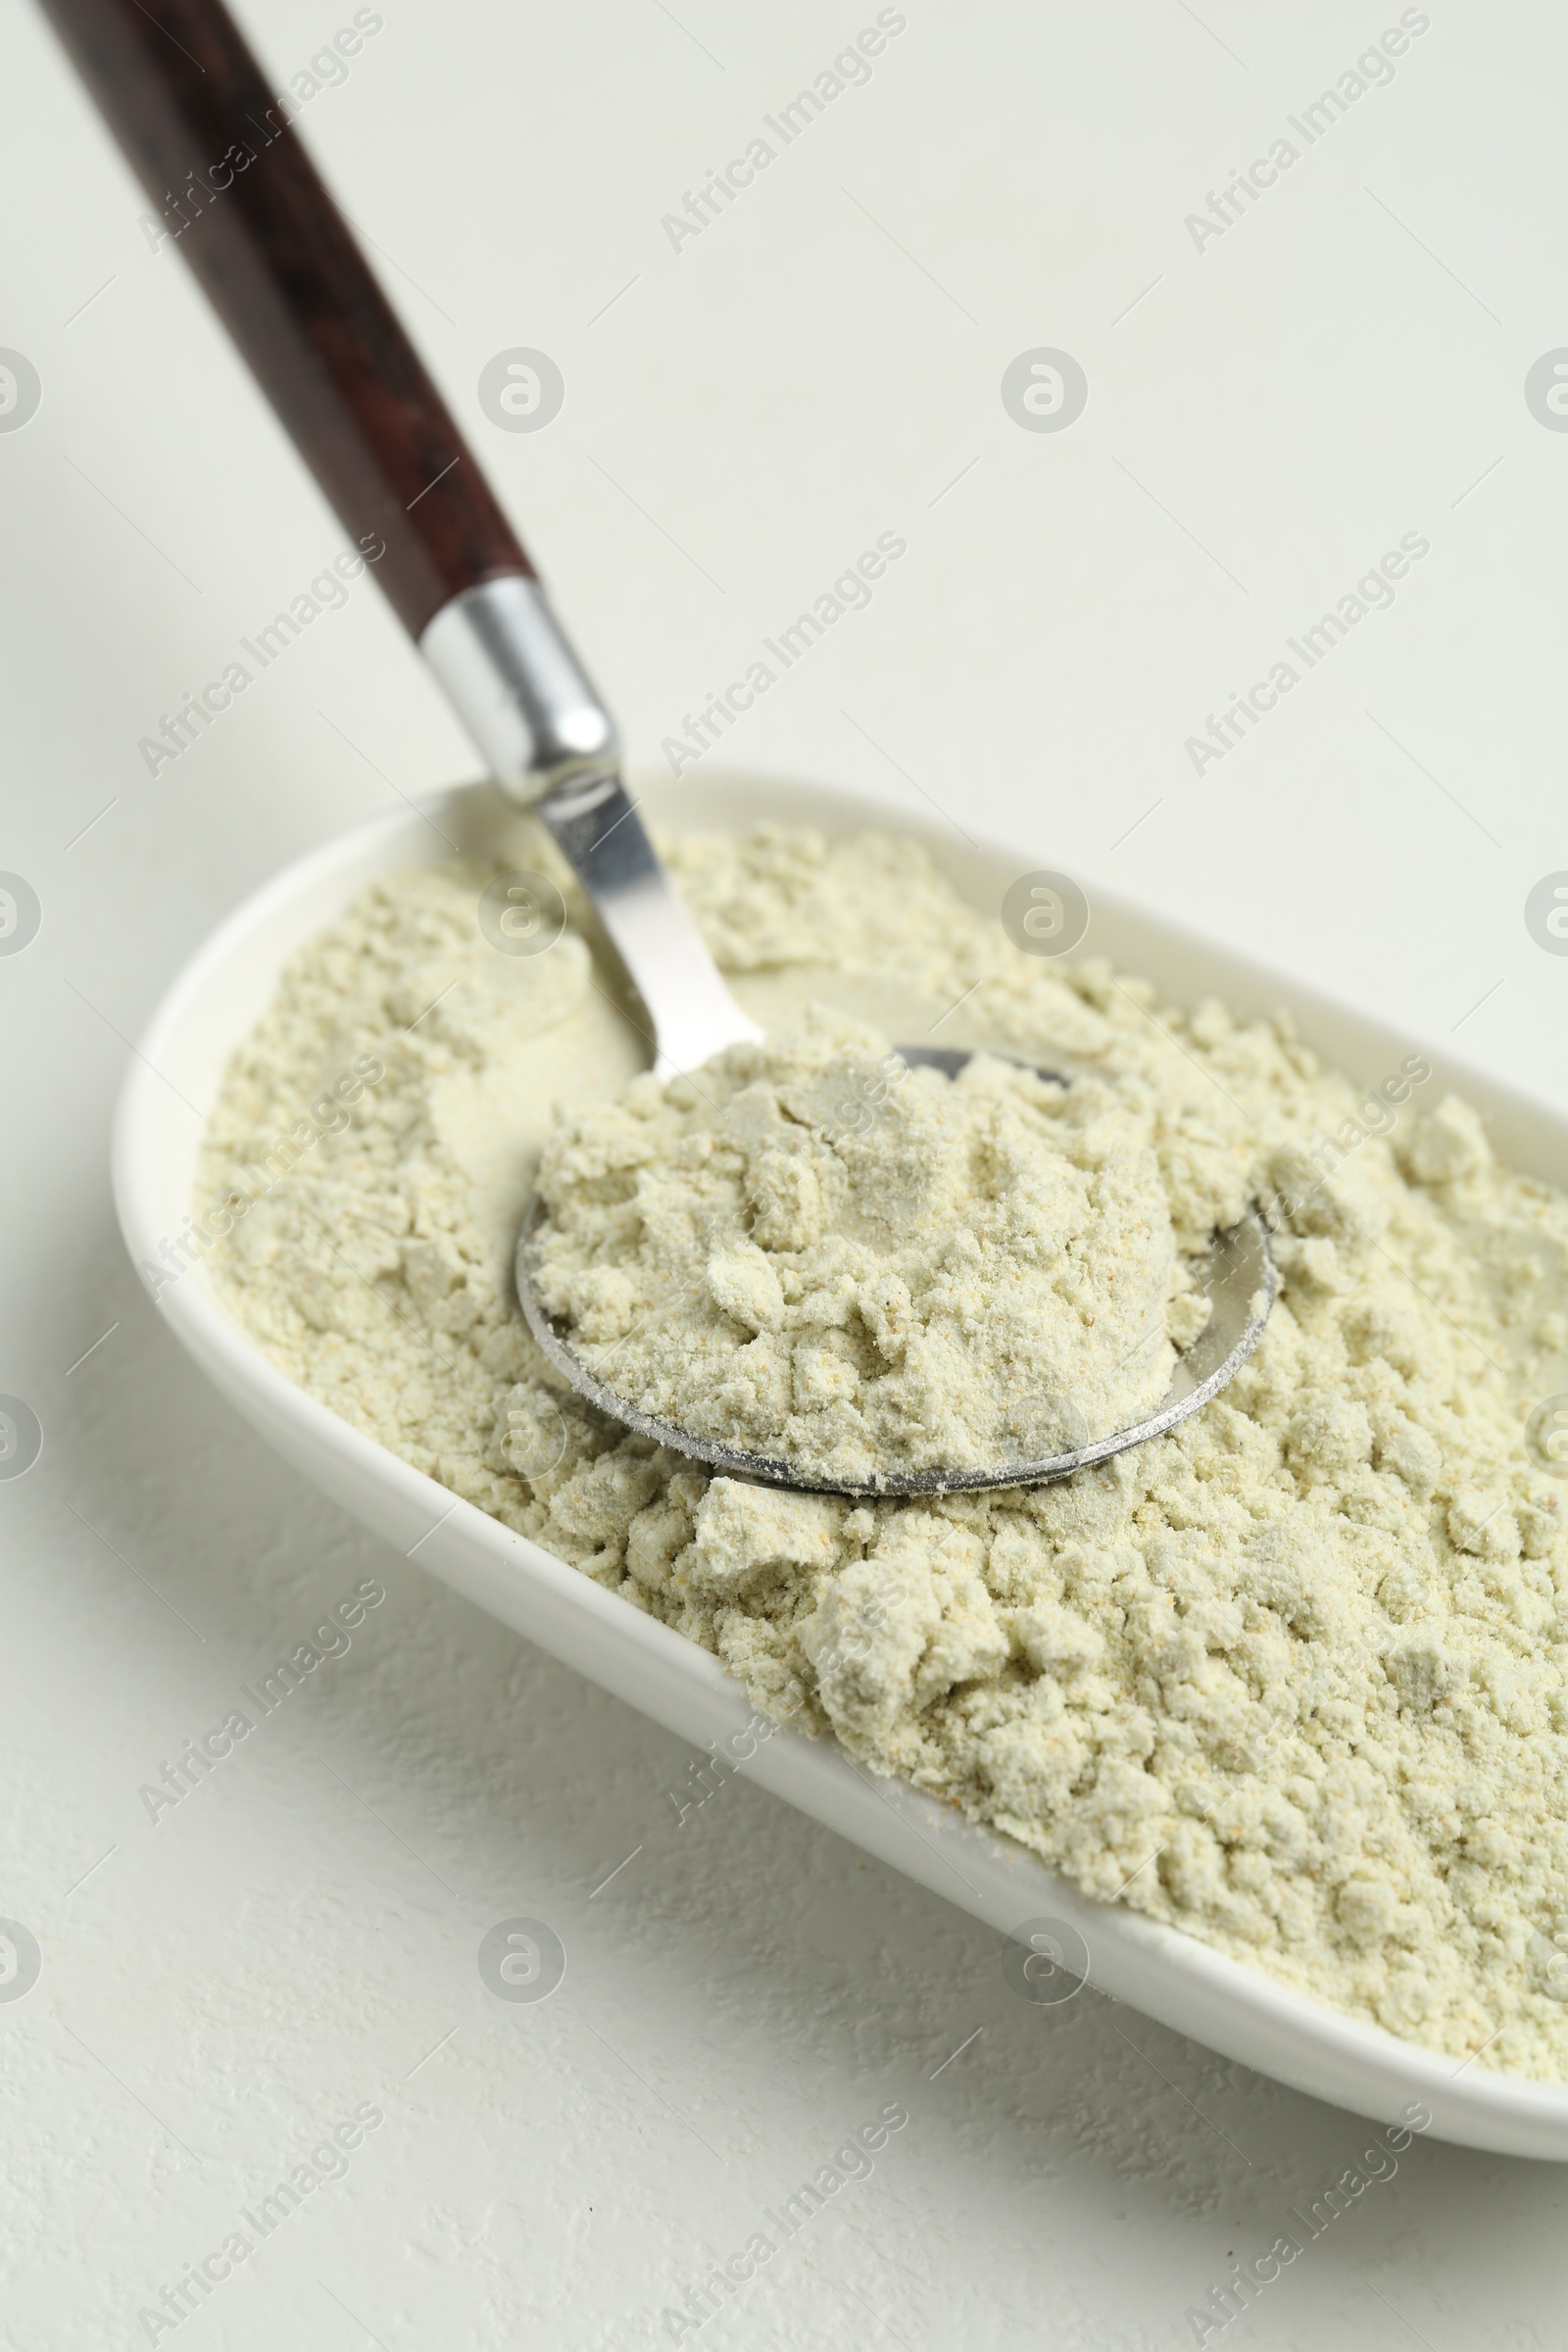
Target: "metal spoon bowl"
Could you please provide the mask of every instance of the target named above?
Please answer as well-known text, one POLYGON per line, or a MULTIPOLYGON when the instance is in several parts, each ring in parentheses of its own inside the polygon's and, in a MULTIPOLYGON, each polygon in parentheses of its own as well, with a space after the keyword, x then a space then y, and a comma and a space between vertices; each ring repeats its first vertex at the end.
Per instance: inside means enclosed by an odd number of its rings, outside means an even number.
MULTIPOLYGON (((722 1474, 778 1487, 873 1498, 996 1489, 1053 1482, 1166 1432, 1205 1404, 1225 1387, 1260 1340, 1278 1286, 1264 1224, 1255 1211, 1211 1239, 1197 1288, 1211 1300, 1209 1321, 1191 1347, 1180 1353, 1167 1394, 1153 1413, 1129 1428, 1092 1441, 1059 1455, 973 1470, 941 1469, 881 1474, 866 1482, 828 1480, 807 1473, 786 1460, 725 1445, 642 1410, 604 1383, 569 1346, 562 1326, 543 1305, 536 1283, 537 1236, 544 1205, 536 1197, 524 1218, 514 1262, 518 1299, 533 1337, 551 1363, 602 1412, 661 1445, 706 1463, 722 1474)), ((935 1067, 954 1078, 972 1056, 965 1051, 902 1045, 895 1048, 906 1064, 935 1067)), ((1056 1071, 1026 1064, 1051 1083, 1070 1083, 1056 1071)))

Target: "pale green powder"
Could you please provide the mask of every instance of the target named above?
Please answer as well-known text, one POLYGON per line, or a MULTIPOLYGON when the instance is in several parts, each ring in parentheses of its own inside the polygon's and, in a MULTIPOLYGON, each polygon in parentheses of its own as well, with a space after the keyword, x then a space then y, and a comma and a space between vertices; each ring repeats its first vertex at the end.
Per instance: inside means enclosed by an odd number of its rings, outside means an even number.
POLYGON ((908 840, 771 831, 672 844, 675 875, 749 1008, 773 1027, 819 998, 894 1036, 919 1036, 960 1000, 942 1037, 1096 1072, 1138 1097, 1181 1249, 1262 1199, 1285 1286, 1258 1351, 1221 1397, 1172 1434, 1056 1487, 908 1505, 784 1494, 717 1480, 603 1423, 546 1370, 518 1319, 509 1277, 516 1221, 559 1101, 572 1113, 620 1094, 643 1053, 574 930, 533 963, 497 956, 476 929, 477 875, 414 874, 373 892, 300 960, 227 1079, 213 1120, 201 1197, 266 1193, 207 1262, 226 1306, 301 1385, 398 1453, 725 1659, 757 1701, 1006 1830, 1095 1896, 1139 1908, 1345 2010, 1484 2066, 1568 2081, 1568 1551, 1561 1486, 1525 1447, 1526 1415, 1568 1387, 1568 1203, 1495 1164, 1474 1113, 1433 1094, 1418 1056, 1390 1077, 1392 1139, 1366 1134, 1360 1093, 1295 1041, 1289 1022, 1238 1022, 1217 1004, 1181 1008, 1099 964, 1067 972, 1015 952, 996 922, 961 903, 908 840), (358 1054, 386 1065, 346 1131, 302 1149, 306 1106, 358 1054), (297 1171, 270 1188, 251 1171, 293 1129, 297 1171))
POLYGON ((694 1074, 637 1078, 617 1102, 573 1116, 546 1145, 538 1186, 547 1213, 535 1238, 537 1291, 575 1351, 615 1395, 697 1435, 790 1463, 818 1484, 870 1485, 886 1473, 981 1469, 1040 1461, 1135 1424, 1162 1400, 1176 1358, 1168 1327, 1195 1337, 1208 1316, 1179 1254, 1151 1133, 1155 1104, 1147 1090, 1089 1077, 1065 1088, 1014 1063, 979 1054, 955 1079, 932 1067, 906 1066, 885 1038, 819 1005, 761 1045, 737 1045, 694 1074))

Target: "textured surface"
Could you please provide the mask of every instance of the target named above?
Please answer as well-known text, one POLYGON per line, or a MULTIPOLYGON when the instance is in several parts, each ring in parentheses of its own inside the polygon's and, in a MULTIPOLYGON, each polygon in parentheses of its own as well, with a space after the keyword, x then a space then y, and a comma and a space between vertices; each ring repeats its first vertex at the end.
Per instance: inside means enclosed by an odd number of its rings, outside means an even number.
MULTIPOLYGON (((141 2344, 136 2312, 362 2102, 386 2120, 167 2344, 320 2348, 664 2343, 659 2317, 889 2102, 911 2120, 702 2335, 712 2344, 1166 2348, 1194 2340, 1183 2316, 1369 2144, 1366 2132, 1088 1995, 1054 2009, 1013 1998, 993 1936, 737 1783, 676 1822, 688 1752, 391 1559, 277 1466, 174 1353, 120 1254, 104 1180, 109 1108, 130 1033, 213 920, 300 849, 468 763, 364 580, 155 777, 136 747, 332 563, 336 530, 187 284, 29 9, 8 0, 0 29, 19 103, 1 168, 19 218, 0 340, 38 369, 43 405, 0 449, 6 517, 4 850, 43 904, 40 935, 0 966, 7 1080, 1 1380, 43 1423, 43 1458, 1 1492, 0 1744, 8 1797, 2 1911, 37 1936, 43 1973, 1 2012, 6 2351, 141 2344), (371 1576, 388 1598, 209 1779, 153 1825, 136 1792, 371 1576), (480 1938, 515 1917, 543 1920, 566 1947, 565 1981, 542 2006, 501 2002, 478 1977, 480 1938)), ((734 760, 850 780, 1129 891, 1565 1095, 1561 1022, 1568 968, 1526 930, 1526 895, 1565 862, 1560 826, 1562 468, 1568 443, 1525 406, 1525 371, 1561 337, 1563 24, 1546 9, 1453 9, 1246 215, 1199 252, 1183 220, 1395 22, 1339 3, 1288 23, 1251 6, 927 13, 720 218, 674 251, 660 220, 872 20, 814 6, 760 27, 724 9, 402 11, 307 103, 304 126, 647 756, 892 524, 909 555, 736 725, 734 760), (1241 744, 1198 776, 1183 744, 1413 527, 1433 555, 1241 744), (1063 435, 1021 431, 997 395, 1004 368, 1034 346, 1066 347, 1090 374, 1089 408, 1063 435), (509 434, 477 408, 480 370, 517 346, 553 355, 568 396, 547 432, 509 434)), ((1233 2336, 1269 2347, 1533 2352, 1561 2340, 1561 2176, 1416 2142, 1294 2262, 1233 2336)), ((338 22, 307 0, 244 12, 279 85, 305 71, 338 22)))

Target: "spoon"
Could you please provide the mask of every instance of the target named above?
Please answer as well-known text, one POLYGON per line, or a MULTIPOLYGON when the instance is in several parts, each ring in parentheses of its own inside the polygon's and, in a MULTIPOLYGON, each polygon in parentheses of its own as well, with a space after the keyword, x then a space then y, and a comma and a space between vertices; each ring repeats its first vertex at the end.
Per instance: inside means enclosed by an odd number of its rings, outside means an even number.
MULTIPOLYGON (((135 0, 44 0, 42 5, 167 226, 360 551, 380 543, 375 574, 508 799, 544 822, 578 879, 649 1015, 656 1075, 695 1069, 726 1047, 764 1034, 732 997, 620 781, 614 725, 549 606, 530 562, 259 66, 220 0, 162 0, 156 20, 135 0)), ((1060 1477, 1167 1431, 1218 1394, 1258 1343, 1277 1287, 1263 1224, 1254 1211, 1211 1241, 1197 1286, 1212 1300, 1207 1328, 1179 1360, 1168 1396, 1145 1421, 1046 1460, 899 1474, 834 1492, 906 1494, 1037 1483, 1060 1477)), ((544 1310, 532 1280, 533 1211, 518 1243, 516 1274, 520 1306, 542 1350, 575 1388, 612 1417, 676 1450, 752 1481, 807 1489, 820 1484, 790 1463, 725 1446, 644 1413, 597 1380, 544 1310)), ((903 1046, 904 1060, 955 1073, 969 1056, 954 1051, 903 1046)))
MULTIPOLYGON (((536 1238, 543 1205, 536 1199, 524 1217, 514 1263, 516 1294, 530 1331, 548 1360, 601 1411, 642 1435, 730 1476, 782 1487, 862 1495, 896 1496, 1049 1483, 1168 1431, 1218 1395, 1251 1353, 1262 1334, 1278 1284, 1265 1229, 1255 1210, 1213 1238, 1195 1270, 1195 1288, 1211 1301, 1203 1333, 1178 1358, 1169 1389, 1154 1413, 1111 1435, 1093 1438, 1085 1425, 1080 1446, 1053 1456, 972 1469, 889 1472, 866 1482, 823 1481, 786 1460, 726 1445, 646 1411, 606 1384, 572 1348, 564 1327, 543 1304, 537 1282, 536 1238)), ((608 765, 548 789, 532 806, 572 867, 648 1012, 658 1077, 693 1070, 731 1044, 760 1041, 764 1033, 735 1001, 656 851, 617 773, 608 765)), ((972 1056, 962 1050, 902 1044, 894 1048, 906 1065, 934 1067, 953 1079, 972 1056)), ((1050 1082, 1069 1084, 1060 1073, 1029 1064, 1050 1082)), ((603 737, 613 740, 612 720, 602 711, 603 737)))

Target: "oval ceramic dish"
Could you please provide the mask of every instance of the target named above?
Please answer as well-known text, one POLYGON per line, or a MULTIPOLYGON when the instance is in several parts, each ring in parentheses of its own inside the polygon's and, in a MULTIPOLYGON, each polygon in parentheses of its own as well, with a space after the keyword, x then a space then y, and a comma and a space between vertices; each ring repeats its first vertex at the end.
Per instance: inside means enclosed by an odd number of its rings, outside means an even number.
MULTIPOLYGON (((1084 1940, 1090 1983, 1230 2058, 1353 2112, 1388 2123, 1412 2099, 1428 2105, 1436 2136, 1501 2153, 1568 2160, 1568 2088, 1520 2081, 1416 2046, 1298 1994, 1174 1930, 1085 1899, 1015 1842, 974 1825, 904 1784, 873 1781, 834 1743, 785 1730, 760 1744, 746 1768, 761 1786, 1004 1934, 1047 1918, 1084 1940)), ((296 1388, 218 1305, 200 1266, 164 1290, 159 1305, 183 1346, 253 1427, 337 1503, 475 1603, 666 1728, 699 1742, 738 1736, 753 1710, 719 1661, 410 1467, 296 1388)), ((118 1103, 113 1173, 120 1222, 134 1260, 152 1260, 190 1203, 204 1119, 229 1055, 271 1002, 284 963, 379 875, 448 857, 446 841, 416 812, 401 808, 326 844, 249 898, 202 948, 173 984, 132 1057, 118 1103)), ((1419 1042, 1440 1081, 1459 1088, 1484 1111, 1500 1153, 1527 1173, 1568 1187, 1568 1120, 1544 1102, 1493 1082, 1481 1069, 1090 888, 1093 923, 1082 947, 1152 978, 1178 1003, 1216 993, 1243 1014, 1292 1008, 1303 1037, 1338 1067, 1373 1080, 1419 1042)), ((768 821, 809 823, 831 833, 898 823, 885 806, 792 783, 708 776, 641 785, 655 822, 679 830, 768 821)), ((960 893, 989 913, 1039 855, 972 849, 925 826, 898 826, 920 836, 960 893)), ((428 802, 445 834, 505 852, 517 820, 489 786, 473 786, 428 802)))

